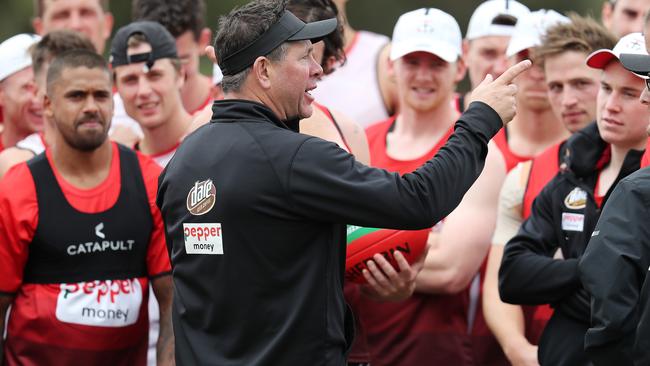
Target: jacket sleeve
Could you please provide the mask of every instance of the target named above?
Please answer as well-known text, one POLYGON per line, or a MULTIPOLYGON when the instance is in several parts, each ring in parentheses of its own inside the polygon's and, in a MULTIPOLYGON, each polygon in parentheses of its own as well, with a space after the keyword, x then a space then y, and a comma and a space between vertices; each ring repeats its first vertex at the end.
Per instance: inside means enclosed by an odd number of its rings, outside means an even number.
POLYGON ((625 364, 632 364, 630 353, 638 318, 637 314, 640 291, 650 265, 650 233, 648 207, 650 207, 650 197, 642 193, 635 181, 627 178, 616 186, 605 206, 585 253, 582 258, 579 266, 582 282, 591 295, 591 328, 586 332, 585 345, 587 353, 596 365, 625 364))
POLYGON ((552 198, 557 179, 557 176, 543 189, 533 203, 531 216, 524 222, 516 236, 506 244, 499 272, 499 291, 502 301, 509 303, 530 305, 555 303, 572 294, 580 285, 577 263, 577 259, 554 259, 553 256, 558 247, 557 232, 558 228, 553 219, 553 203, 552 198))
POLYGON ((412 173, 403 176, 380 169, 368 167, 355 161, 354 157, 332 144, 316 138, 307 139, 297 151, 288 171, 287 187, 293 210, 306 217, 323 222, 333 222, 365 226, 404 229, 420 229, 431 227, 455 208, 482 171, 487 153, 487 143, 502 126, 502 121, 496 112, 486 104, 474 101, 455 125, 455 132, 436 156, 412 173))

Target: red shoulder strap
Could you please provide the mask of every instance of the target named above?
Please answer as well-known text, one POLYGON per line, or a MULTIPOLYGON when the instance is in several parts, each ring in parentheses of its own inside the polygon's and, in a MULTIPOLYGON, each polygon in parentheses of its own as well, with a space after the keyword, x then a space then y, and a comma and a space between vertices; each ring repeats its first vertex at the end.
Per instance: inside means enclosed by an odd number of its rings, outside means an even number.
POLYGON ((530 216, 533 202, 534 200, 544 187, 559 171, 559 160, 560 144, 556 144, 545 151, 533 160, 529 175, 528 181, 526 187, 523 200, 522 214, 524 219, 526 219, 530 216))

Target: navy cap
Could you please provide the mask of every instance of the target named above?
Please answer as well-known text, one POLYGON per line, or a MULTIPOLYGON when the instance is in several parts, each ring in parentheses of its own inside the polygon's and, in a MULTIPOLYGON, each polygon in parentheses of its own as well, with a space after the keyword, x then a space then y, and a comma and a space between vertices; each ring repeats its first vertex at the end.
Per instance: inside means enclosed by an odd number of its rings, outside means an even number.
POLYGON ((254 41, 231 55, 227 55, 223 60, 219 60, 219 65, 224 75, 234 75, 242 71, 253 64, 257 57, 264 56, 268 54, 283 43, 289 41, 310 40, 315 43, 335 30, 337 26, 337 19, 333 18, 309 23, 305 23, 289 11, 285 11, 282 17, 266 31, 254 41))
POLYGON ((113 67, 125 65, 133 63, 146 62, 146 67, 151 68, 156 60, 164 58, 178 58, 175 39, 164 26, 156 22, 150 21, 135 21, 119 29, 112 41, 111 46, 110 62, 113 67), (151 46, 152 50, 149 52, 131 55, 127 55, 128 41, 131 36, 138 33, 143 35, 146 40, 151 46))

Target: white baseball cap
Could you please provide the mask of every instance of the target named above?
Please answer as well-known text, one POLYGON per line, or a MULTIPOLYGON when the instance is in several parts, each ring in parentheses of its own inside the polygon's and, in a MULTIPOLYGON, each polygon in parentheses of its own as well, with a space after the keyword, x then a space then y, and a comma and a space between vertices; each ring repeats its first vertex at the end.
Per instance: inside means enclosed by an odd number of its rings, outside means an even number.
POLYGON ((543 9, 526 14, 518 20, 506 51, 506 56, 511 57, 524 50, 541 45, 542 38, 546 33, 547 29, 558 24, 569 23, 570 19, 552 10, 547 10, 543 9))
MULTIPOLYGON (((596 69, 604 69, 613 59, 620 60, 622 54, 643 55, 648 56, 643 35, 637 32, 629 34, 621 38, 612 50, 604 49, 596 50, 589 55, 586 60, 587 65, 596 69)), ((642 78, 647 79, 647 75, 634 74, 642 78)))
POLYGON ((511 36, 516 25, 500 24, 499 19, 500 16, 507 16, 512 17, 515 22, 522 17, 530 13, 529 8, 522 4, 514 0, 489 0, 484 2, 476 8, 470 19, 466 35, 466 39, 470 40, 487 36, 511 36))
POLYGON ((0 81, 27 67, 31 66, 32 62, 29 50, 32 45, 40 41, 41 37, 37 35, 24 33, 16 35, 0 43, 0 81))
POLYGON ((433 54, 448 62, 455 62, 462 53, 462 37, 459 25, 452 16, 440 10, 432 8, 422 8, 401 15, 396 24, 393 33, 390 55, 390 60, 395 60, 413 52, 422 51, 433 54))
POLYGON ((218 85, 222 82, 223 76, 222 70, 221 69, 218 64, 215 63, 213 67, 213 71, 212 78, 213 85, 218 85))

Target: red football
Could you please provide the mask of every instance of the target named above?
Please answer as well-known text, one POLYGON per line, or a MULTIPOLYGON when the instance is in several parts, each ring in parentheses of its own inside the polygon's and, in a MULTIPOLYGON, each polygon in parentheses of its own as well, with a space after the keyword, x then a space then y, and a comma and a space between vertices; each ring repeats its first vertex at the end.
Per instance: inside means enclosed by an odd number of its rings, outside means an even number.
POLYGON ((427 238, 432 229, 414 230, 401 230, 370 228, 348 225, 347 230, 347 248, 346 259, 345 280, 362 284, 367 282, 362 274, 362 270, 366 268, 366 262, 371 259, 374 254, 380 253, 397 269, 397 264, 394 258, 394 252, 397 251, 401 252, 409 263, 412 263, 419 259, 426 247, 427 238))

